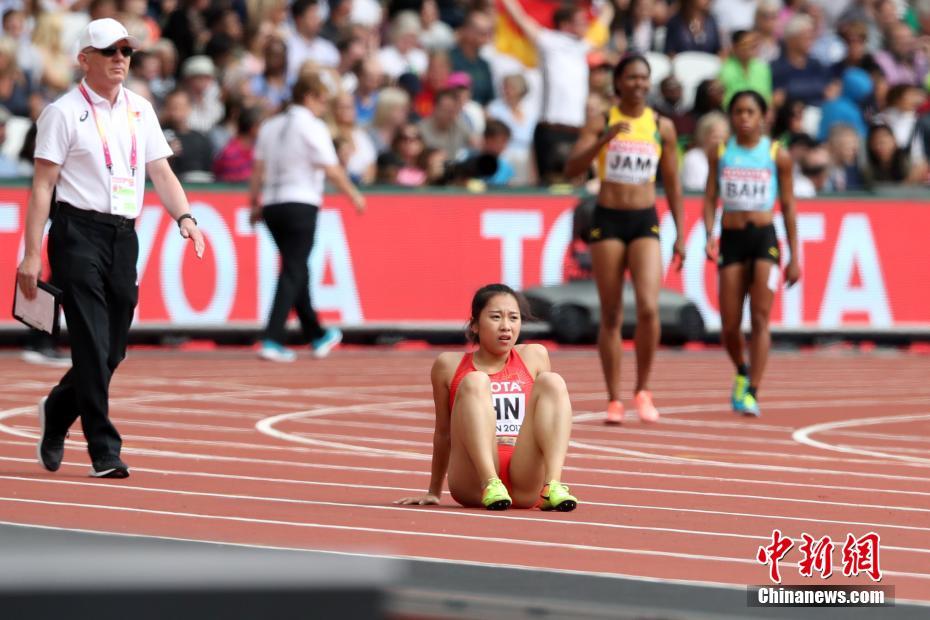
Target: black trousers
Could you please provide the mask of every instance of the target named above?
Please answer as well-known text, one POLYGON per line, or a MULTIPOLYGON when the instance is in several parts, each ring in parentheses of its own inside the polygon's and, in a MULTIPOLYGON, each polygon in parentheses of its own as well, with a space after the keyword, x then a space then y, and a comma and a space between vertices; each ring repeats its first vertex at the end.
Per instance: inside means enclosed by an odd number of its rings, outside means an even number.
POLYGON ((580 128, 563 125, 543 123, 538 123, 534 131, 534 149, 540 185, 548 185, 565 181, 564 169, 572 149, 580 134, 580 128))
POLYGON ((48 434, 63 437, 79 415, 91 460, 98 468, 118 462, 121 448, 121 437, 109 418, 108 391, 113 373, 125 356, 129 330, 137 300, 136 265, 138 254, 138 240, 131 221, 125 220, 119 226, 113 223, 121 220, 91 219, 60 208, 49 231, 48 253, 52 271, 63 294, 62 302, 71 344, 72 366, 50 393, 45 407, 48 434))
POLYGON ((296 311, 305 340, 314 340, 322 337, 324 333, 311 302, 308 260, 313 246, 318 212, 318 206, 301 203, 280 203, 264 206, 263 218, 278 248, 282 263, 276 290, 264 337, 282 344, 286 342, 286 321, 292 308, 296 311))

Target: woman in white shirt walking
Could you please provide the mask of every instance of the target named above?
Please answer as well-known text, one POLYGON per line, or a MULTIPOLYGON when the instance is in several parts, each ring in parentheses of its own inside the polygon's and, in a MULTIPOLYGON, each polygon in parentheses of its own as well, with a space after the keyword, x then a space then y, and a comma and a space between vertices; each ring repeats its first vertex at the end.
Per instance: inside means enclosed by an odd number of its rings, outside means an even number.
POLYGON ((310 341, 315 357, 324 357, 342 340, 342 332, 336 328, 323 329, 311 304, 308 260, 313 246, 317 215, 320 207, 326 178, 350 198, 359 214, 365 210, 365 200, 340 166, 329 130, 321 118, 327 108, 330 93, 318 73, 304 73, 293 87, 293 103, 283 112, 266 121, 259 131, 255 152, 255 163, 250 189, 251 219, 253 223, 264 220, 281 254, 282 266, 260 353, 263 359, 285 362, 296 360, 296 353, 285 347, 287 318, 292 308, 297 311, 304 337, 310 341))

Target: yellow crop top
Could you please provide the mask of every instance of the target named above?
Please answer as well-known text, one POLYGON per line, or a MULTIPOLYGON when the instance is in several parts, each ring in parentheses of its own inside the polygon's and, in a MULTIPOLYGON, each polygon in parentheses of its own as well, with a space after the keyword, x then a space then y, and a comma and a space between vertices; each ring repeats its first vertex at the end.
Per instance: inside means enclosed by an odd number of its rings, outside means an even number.
POLYGON ((636 118, 625 115, 614 105, 609 111, 608 126, 621 122, 627 122, 631 128, 628 132, 618 133, 600 152, 598 169, 601 180, 610 182, 636 185, 654 182, 662 149, 661 138, 659 132, 657 112, 650 108, 646 108, 643 114, 636 118))

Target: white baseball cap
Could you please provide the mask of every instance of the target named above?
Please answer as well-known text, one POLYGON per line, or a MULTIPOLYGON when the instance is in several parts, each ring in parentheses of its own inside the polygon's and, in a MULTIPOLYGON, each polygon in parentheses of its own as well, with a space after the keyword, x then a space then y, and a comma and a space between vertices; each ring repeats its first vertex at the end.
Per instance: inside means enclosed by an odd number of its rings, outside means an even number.
POLYGON ((137 38, 130 35, 122 24, 111 18, 104 18, 90 21, 80 35, 78 49, 83 50, 87 48, 104 49, 124 39, 128 41, 131 47, 138 48, 140 44, 137 38))

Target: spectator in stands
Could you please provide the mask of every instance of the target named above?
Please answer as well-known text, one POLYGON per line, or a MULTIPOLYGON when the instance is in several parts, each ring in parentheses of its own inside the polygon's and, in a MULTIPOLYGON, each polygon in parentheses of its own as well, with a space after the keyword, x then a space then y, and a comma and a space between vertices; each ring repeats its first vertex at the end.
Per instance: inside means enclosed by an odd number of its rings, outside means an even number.
POLYGON ((771 70, 768 63, 758 58, 760 38, 755 31, 739 30, 732 34, 733 53, 725 60, 722 66, 719 78, 724 88, 724 105, 728 105, 733 94, 743 90, 753 90, 763 96, 767 102, 771 102, 772 94, 772 81, 771 70))
POLYGON ((753 31, 758 35, 759 41, 758 57, 765 62, 770 63, 776 60, 781 55, 781 47, 780 40, 777 30, 778 16, 782 5, 781 0, 759 0, 756 7, 753 31))
POLYGON ((841 79, 845 70, 850 67, 857 67, 867 72, 873 84, 873 94, 869 101, 884 101, 887 85, 884 73, 867 46, 868 30, 865 22, 856 20, 848 20, 838 25, 838 33, 846 46, 846 52, 845 57, 830 67, 831 78, 835 80, 841 79))
POLYGON ((149 50, 151 55, 158 59, 158 71, 155 76, 148 78, 149 85, 153 95, 158 102, 163 102, 166 96, 177 87, 176 74, 178 67, 178 55, 174 44, 169 40, 164 38, 159 41, 149 50))
POLYGON ((875 53, 875 61, 881 67, 889 86, 904 84, 916 86, 922 85, 928 73, 928 60, 926 52, 915 40, 913 30, 906 24, 902 22, 894 25, 886 35, 886 48, 875 53))
POLYGON ((515 176, 515 171, 513 167, 503 156, 511 137, 511 131, 505 123, 493 118, 487 122, 484 132, 483 145, 479 156, 492 157, 496 160, 496 170, 494 174, 483 179, 488 186, 504 186, 511 185, 515 176))
POLYGON ((881 184, 898 183, 925 183, 927 179, 927 168, 926 163, 913 164, 907 151, 897 146, 893 132, 887 125, 879 124, 873 124, 869 130, 866 146, 866 164, 864 172, 867 184, 871 187, 881 184))
POLYGON ((119 0, 117 4, 118 10, 116 19, 123 23, 130 35, 136 37, 141 49, 147 49, 161 38, 161 30, 158 24, 148 13, 148 0, 119 0))
POLYGON ((660 82, 659 93, 654 102, 653 106, 657 112, 670 119, 675 127, 678 136, 690 136, 694 132, 696 119, 692 117, 685 103, 682 84, 678 78, 673 75, 669 75, 660 82))
POLYGON ((410 100, 408 95, 404 90, 394 87, 387 87, 379 92, 373 118, 369 129, 369 133, 376 150, 380 154, 390 150, 397 130, 404 125, 408 117, 410 109, 410 100))
POLYGON ((418 129, 426 146, 441 149, 453 160, 461 159, 475 144, 475 140, 460 113, 458 98, 454 90, 444 90, 437 94, 432 115, 418 123, 418 129))
POLYGON ((351 16, 353 8, 353 0, 329 0, 329 16, 320 31, 320 36, 329 41, 338 47, 339 42, 350 36, 351 24, 351 16))
POLYGON ((873 93, 873 87, 871 79, 866 71, 857 67, 848 67, 842 76, 842 91, 840 96, 823 104, 818 139, 822 141, 826 140, 834 125, 841 124, 854 128, 862 140, 866 138, 867 128, 866 122, 863 112, 864 105, 873 93))
POLYGON ((213 150, 209 139, 205 134, 191 128, 189 122, 191 111, 190 97, 186 91, 179 89, 169 94, 165 101, 161 122, 167 141, 174 154, 169 160, 169 164, 177 176, 183 180, 206 180, 212 178, 213 150))
POLYGON ((365 58, 367 53, 364 39, 359 35, 349 33, 337 42, 337 49, 340 55, 340 60, 336 70, 339 76, 340 88, 349 94, 354 93, 358 86, 358 79, 355 70, 365 58))
POLYGON ((203 14, 210 4, 210 0, 179 0, 177 7, 168 15, 162 30, 162 37, 173 42, 178 58, 182 60, 202 52, 210 36, 203 14))
POLYGON ((402 186, 417 187, 424 185, 427 180, 427 172, 422 166, 420 158, 425 148, 421 134, 416 125, 408 124, 400 128, 395 137, 392 146, 392 151, 399 161, 400 165, 395 177, 395 183, 402 186))
MULTIPOLYGON (((698 122, 702 117, 711 112, 723 112, 724 108, 723 105, 724 91, 723 86, 719 79, 715 78, 710 78, 700 82, 695 92, 694 105, 688 115, 691 124, 690 126, 695 129, 698 122)), ((694 131, 690 131, 678 137, 690 137, 694 131)))
POLYGON ((6 179, 24 176, 28 173, 28 167, 24 166, 17 160, 12 159, 2 152, 2 147, 6 140, 6 125, 11 117, 10 113, 6 108, 0 107, 0 178, 6 179))
POLYGON ((470 76, 471 84, 471 99, 482 105, 487 105, 494 97, 494 91, 490 66, 479 54, 483 46, 488 44, 493 33, 493 26, 490 18, 487 13, 477 10, 472 10, 468 14, 463 25, 458 31, 458 44, 451 49, 449 54, 454 72, 465 72, 470 76))
POLYGON ((16 63, 21 71, 31 82, 30 86, 35 86, 37 82, 32 82, 33 79, 37 80, 42 74, 42 56, 31 40, 26 30, 25 14, 22 10, 14 9, 7 9, 3 14, 2 20, 3 34, 3 45, 16 52, 16 63))
POLYGON ((438 6, 436 0, 423 0, 420 11, 420 17, 422 29, 420 37, 420 44, 422 48, 429 52, 437 50, 450 50, 455 44, 455 34, 451 27, 440 19, 438 6))
POLYGON ((63 37, 62 14, 48 12, 40 14, 33 32, 33 41, 42 58, 42 74, 40 78, 40 83, 47 93, 50 99, 55 99, 71 87, 74 80, 74 69, 75 63, 71 53, 64 50, 63 37))
POLYGON ((926 154, 923 149, 923 140, 919 133, 918 118, 917 111, 921 106, 926 98, 926 93, 923 89, 907 84, 897 84, 890 88, 887 95, 887 106, 873 120, 889 127, 894 135, 897 148, 907 151, 912 163, 923 162, 926 158, 926 154))
POLYGON ((795 188, 795 195, 799 197, 811 197, 827 193, 830 189, 828 183, 831 161, 830 154, 825 145, 817 144, 808 150, 801 162, 801 173, 809 182, 807 190, 795 188), (811 189, 814 194, 809 194, 811 189))
POLYGON ((625 10, 620 11, 614 22, 613 29, 621 28, 624 36, 626 51, 643 53, 656 50, 656 37, 658 26, 655 19, 655 0, 630 0, 625 10))
POLYGON ((254 147, 258 129, 262 116, 262 111, 258 108, 245 108, 238 114, 237 125, 237 133, 226 144, 213 163, 213 173, 216 181, 230 183, 246 183, 250 178, 252 173, 254 160, 254 147))
POLYGON ((831 128, 828 140, 828 147, 831 158, 831 165, 828 175, 829 186, 835 191, 841 192, 848 191, 860 191, 865 189, 865 179, 860 164, 860 138, 856 129, 849 125, 838 123, 831 128))
POLYGON ((449 77, 446 83, 446 88, 455 91, 460 115, 465 122, 471 135, 481 135, 485 128, 485 110, 481 105, 471 99, 471 79, 467 73, 461 72, 453 72, 449 77))
POLYGON ((435 95, 445 88, 452 71, 451 59, 446 51, 431 51, 426 71, 421 82, 421 87, 414 101, 414 111, 419 118, 424 118, 432 114, 435 95))
POLYGON ((804 9, 804 13, 812 18, 814 25, 814 41, 811 47, 810 56, 817 60, 825 67, 830 67, 843 58, 846 52, 846 45, 834 28, 827 26, 825 14, 822 6, 816 2, 807 0, 804 9))
POLYGON ((706 187, 709 169, 707 154, 709 149, 725 143, 729 135, 729 122, 725 114, 719 111, 713 111, 706 114, 699 119, 694 134, 694 146, 687 151, 683 157, 681 169, 682 187, 685 191, 703 192, 706 187))
POLYGON ((304 62, 312 61, 323 67, 334 67, 338 65, 339 59, 339 52, 332 43, 319 36, 322 23, 318 0, 295 0, 291 6, 291 13, 296 32, 287 40, 287 69, 288 81, 291 85, 297 78, 304 62))
POLYGON ((782 56, 772 64, 773 100, 777 108, 788 99, 798 99, 809 105, 820 106, 825 99, 835 98, 839 93, 839 83, 831 80, 829 70, 818 61, 810 57, 810 50, 813 43, 814 31, 814 21, 807 15, 799 14, 793 16, 787 23, 785 29, 785 46, 782 56))
POLYGON ((374 57, 368 57, 362 62, 357 70, 358 84, 354 94, 356 107, 357 122, 364 126, 372 123, 375 114, 379 91, 384 82, 384 73, 378 60, 374 57))
POLYGON ((332 101, 333 135, 342 142, 342 155, 346 157, 343 164, 352 182, 358 184, 370 184, 375 180, 377 152, 367 132, 356 124, 356 110, 353 98, 350 94, 344 92, 337 95, 332 101))
POLYGON ((211 144, 212 152, 216 154, 220 153, 226 145, 238 132, 240 114, 246 108, 244 97, 236 93, 231 92, 226 95, 224 102, 224 113, 223 118, 208 131, 204 132, 210 140, 211 144))
POLYGON ((664 49, 666 54, 673 55, 688 51, 703 52, 711 54, 718 54, 723 47, 719 30, 716 21, 709 11, 710 0, 681 0, 679 11, 672 16, 666 25, 666 35, 664 49))
POLYGON ((505 77, 501 84, 501 98, 496 99, 489 104, 487 110, 489 118, 496 119, 507 125, 511 132, 510 141, 502 156, 514 169, 513 185, 526 185, 535 182, 535 168, 532 155, 533 134, 537 117, 535 113, 527 108, 524 102, 528 90, 526 81, 522 74, 515 73, 505 77))
POLYGON ((30 99, 34 91, 32 82, 17 65, 15 45, 14 40, 6 39, 0 42, 0 104, 14 116, 29 116, 30 108, 30 99))
POLYGON ((268 38, 263 51, 264 68, 262 73, 251 80, 250 90, 253 95, 259 98, 266 112, 274 114, 281 110, 290 98, 291 90, 287 78, 287 49, 284 41, 275 36, 268 38))
POLYGON ((207 132, 224 116, 224 108, 220 96, 220 89, 216 79, 216 71, 214 63, 208 56, 201 55, 191 57, 184 61, 181 71, 182 87, 188 94, 190 103, 190 113, 188 121, 190 128, 203 133, 207 132))
MULTIPOLYGON (((584 38, 589 26, 586 13, 581 6, 562 7, 554 12, 553 19, 554 30, 545 29, 526 13, 517 0, 502 0, 507 12, 540 52, 544 99, 540 116, 534 135, 534 147, 540 182, 548 184, 564 180, 564 166, 585 122, 585 104, 587 97, 588 75, 586 58, 591 46, 584 38)), ((614 13, 612 4, 606 2, 597 20, 605 26, 612 21, 614 13)))
POLYGON ((613 65, 609 62, 605 53, 599 50, 589 53, 587 60, 589 68, 589 80, 588 89, 589 93, 599 93, 609 98, 613 96, 614 90, 612 77, 613 69, 613 65))
POLYGON ((717 22, 718 27, 722 36, 725 40, 737 31, 752 30, 757 7, 757 0, 713 0, 711 10, 717 22))
POLYGON ((782 107, 777 110, 772 128, 772 137, 783 144, 784 146, 788 146, 792 136, 803 133, 803 117, 806 106, 803 101, 791 99, 787 101, 782 107))
POLYGON ((419 47, 419 39, 421 28, 419 16, 414 11, 402 11, 395 16, 390 26, 390 38, 391 44, 382 48, 378 53, 378 58, 384 71, 388 77, 395 80, 404 73, 412 73, 418 76, 423 74, 427 68, 428 58, 426 52, 419 47))

